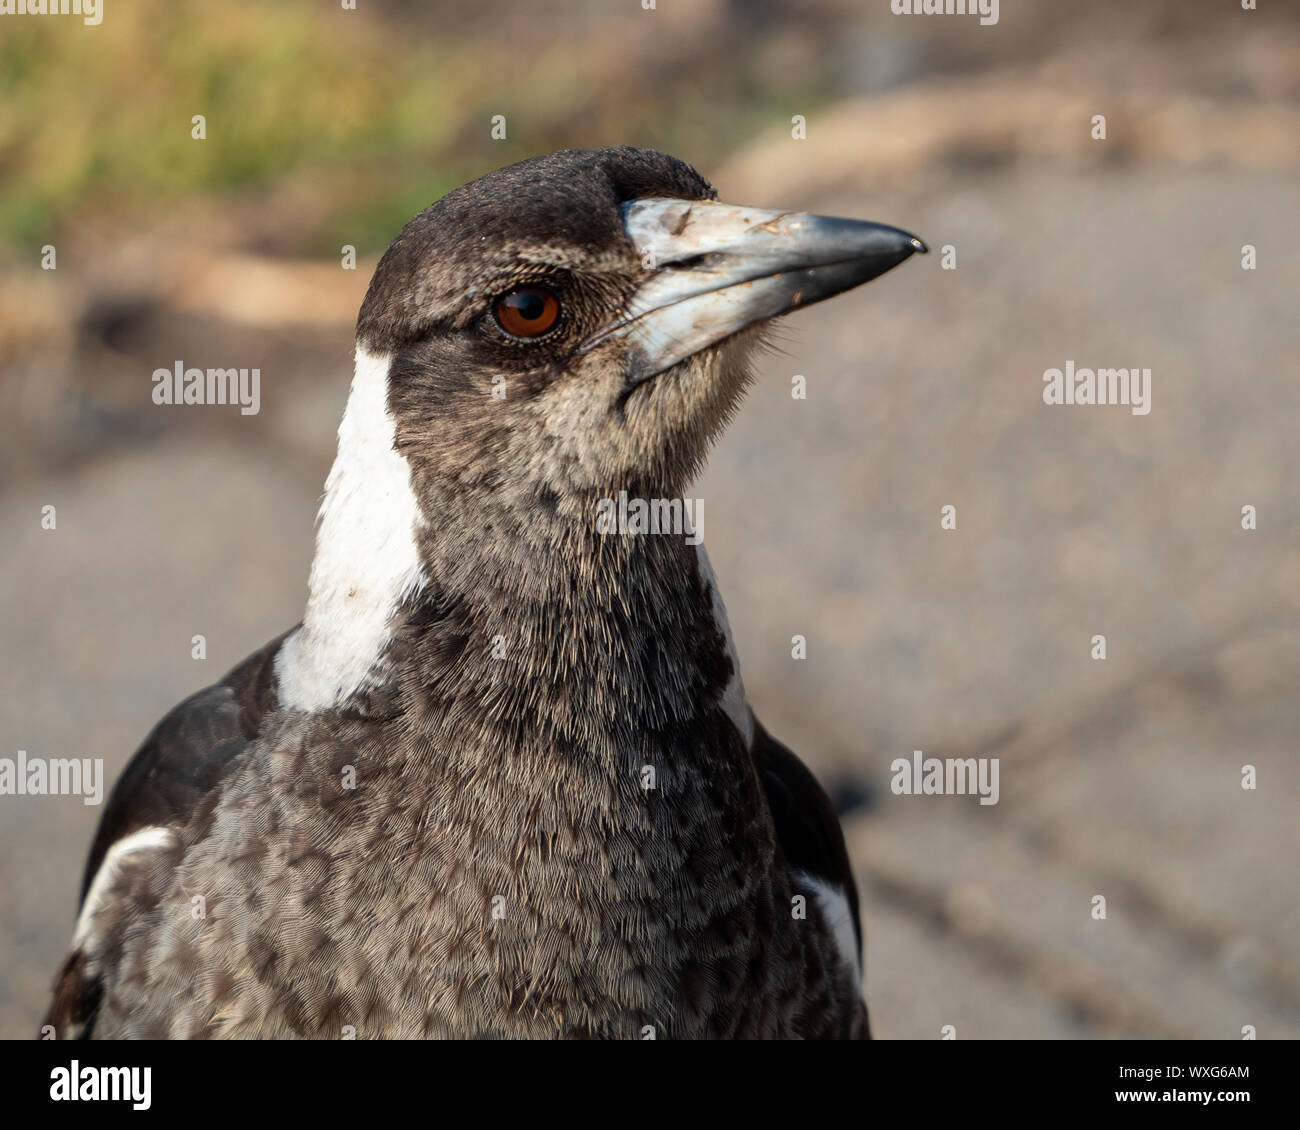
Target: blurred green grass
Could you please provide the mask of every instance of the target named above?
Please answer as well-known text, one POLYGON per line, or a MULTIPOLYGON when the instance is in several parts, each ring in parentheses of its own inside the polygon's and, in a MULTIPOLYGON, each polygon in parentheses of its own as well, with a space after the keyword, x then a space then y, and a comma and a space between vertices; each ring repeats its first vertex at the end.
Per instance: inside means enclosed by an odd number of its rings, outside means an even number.
MULTIPOLYGON (((77 19, 11 19, 0 42, 0 244, 22 249, 54 237, 72 218, 107 211, 134 225, 185 198, 260 193, 279 184, 318 185, 336 176, 343 182, 316 211, 286 216, 285 245, 299 254, 336 254, 341 232, 364 252, 381 248, 408 217, 452 187, 485 171, 551 148, 620 143, 649 144, 690 155, 728 151, 796 102, 801 110, 833 95, 817 68, 803 68, 777 83, 759 53, 736 44, 710 68, 656 65, 646 22, 596 20, 577 34, 548 37, 543 21, 494 36, 490 10, 443 30, 435 11, 399 12, 400 18, 295 0, 273 4, 223 3, 219 21, 200 0, 152 1, 111 6, 101 26, 87 29, 77 19), (507 116, 507 139, 490 139, 492 115, 507 116), (206 115, 206 141, 191 139, 191 117, 206 115)), ((678 42, 695 53, 712 49, 709 42, 690 42, 683 28, 678 42)))
POLYGON ((18 243, 42 236, 74 212, 88 207, 143 211, 186 195, 221 193, 264 185, 286 175, 329 170, 375 159, 387 151, 436 151, 447 139, 453 116, 420 109, 450 106, 472 67, 453 47, 431 42, 386 59, 383 37, 359 20, 353 29, 312 14, 304 2, 223 10, 227 18, 200 26, 195 0, 115 8, 100 28, 82 30, 51 20, 12 21, 0 46, 0 160, 7 172, 0 194, 0 239, 18 243), (207 140, 191 139, 191 117, 207 116, 207 140))

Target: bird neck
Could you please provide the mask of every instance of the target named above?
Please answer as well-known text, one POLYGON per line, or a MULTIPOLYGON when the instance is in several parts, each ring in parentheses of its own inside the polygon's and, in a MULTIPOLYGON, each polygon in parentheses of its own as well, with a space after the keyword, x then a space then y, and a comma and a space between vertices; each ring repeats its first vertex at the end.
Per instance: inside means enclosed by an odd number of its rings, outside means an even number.
POLYGON ((539 695, 554 705, 549 721, 574 741, 602 726, 662 726, 686 722, 728 697, 739 725, 747 716, 724 612, 702 547, 690 533, 601 532, 595 497, 530 499, 421 473, 417 500, 410 463, 394 446, 396 431, 387 396, 388 360, 358 348, 355 374, 340 431, 337 457, 327 479, 303 625, 285 643, 277 663, 281 701, 290 708, 313 712, 365 701, 378 711, 394 708, 393 687, 433 688, 470 710, 536 717, 539 695))
MULTIPOLYGON (((567 739, 616 728, 660 729, 692 720, 718 703, 736 672, 733 652, 700 549, 676 535, 600 538, 578 529, 552 542, 543 553, 520 560, 515 538, 483 539, 473 556, 481 573, 473 586, 444 587, 436 580, 406 603, 391 658, 420 686, 435 687, 459 699, 474 713, 479 703, 492 703, 492 710, 531 719, 545 703, 548 724, 567 739)), ((447 563, 430 553, 425 560, 447 563)))

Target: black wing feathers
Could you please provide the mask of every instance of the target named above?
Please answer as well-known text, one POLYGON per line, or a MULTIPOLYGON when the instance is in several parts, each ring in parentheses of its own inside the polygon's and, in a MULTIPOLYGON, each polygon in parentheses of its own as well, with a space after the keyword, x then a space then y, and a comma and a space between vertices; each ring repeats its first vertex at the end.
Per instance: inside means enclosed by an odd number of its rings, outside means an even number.
POLYGON ((281 636, 242 662, 215 685, 191 695, 167 714, 148 736, 114 786, 99 825, 86 866, 80 896, 82 900, 113 842, 141 828, 177 822, 193 809, 200 799, 218 785, 233 761, 257 734, 264 714, 275 707, 273 660, 285 636, 281 636))
POLYGON ((842 889, 850 906, 860 956, 861 936, 858 894, 839 821, 832 802, 809 770, 789 748, 769 735, 761 725, 756 724, 753 753, 774 822, 778 838, 787 860, 793 868, 807 872, 842 889))

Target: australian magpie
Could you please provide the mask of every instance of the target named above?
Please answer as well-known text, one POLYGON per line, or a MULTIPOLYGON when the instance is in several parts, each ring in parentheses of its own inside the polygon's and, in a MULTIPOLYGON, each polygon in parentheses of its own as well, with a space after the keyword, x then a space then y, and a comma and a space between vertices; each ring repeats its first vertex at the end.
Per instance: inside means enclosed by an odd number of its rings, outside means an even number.
POLYGON ((836 813, 808 769, 757 722, 746 700, 717 582, 692 530, 610 531, 593 519, 604 499, 678 500, 751 381, 746 359, 768 319, 864 283, 925 248, 912 234, 873 223, 727 206, 689 165, 649 150, 564 151, 501 169, 448 194, 405 226, 379 263, 357 320, 355 373, 324 495, 304 620, 164 717, 116 783, 89 855, 71 953, 57 977, 48 1024, 67 1037, 516 1037, 867 1037, 857 895, 836 813))

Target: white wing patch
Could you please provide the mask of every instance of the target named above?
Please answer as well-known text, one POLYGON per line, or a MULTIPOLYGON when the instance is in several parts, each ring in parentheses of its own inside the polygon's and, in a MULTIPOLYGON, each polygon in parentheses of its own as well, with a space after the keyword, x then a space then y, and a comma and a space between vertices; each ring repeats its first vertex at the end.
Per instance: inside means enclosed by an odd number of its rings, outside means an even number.
POLYGON ((176 844, 176 835, 173 830, 163 827, 150 827, 135 832, 114 843, 110 848, 95 875, 88 890, 76 924, 72 949, 82 948, 90 936, 93 920, 107 892, 121 873, 127 857, 143 852, 169 849, 176 844))
POLYGON ((825 924, 832 932, 842 964, 850 971, 855 988, 861 991, 861 974, 859 953, 851 906, 843 891, 838 887, 808 872, 797 871, 793 877, 797 885, 802 886, 812 895, 825 924))
POLYGON ((281 700, 284 707, 309 712, 338 705, 367 683, 390 638, 392 617, 400 603, 423 584, 415 530, 425 523, 411 485, 409 463, 394 449, 395 423, 388 406, 389 356, 371 354, 358 346, 354 379, 339 432, 337 456, 326 482, 303 627, 286 639, 275 662, 281 700))

